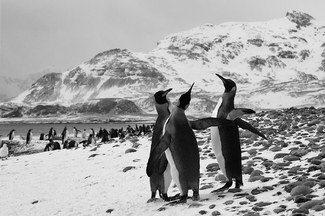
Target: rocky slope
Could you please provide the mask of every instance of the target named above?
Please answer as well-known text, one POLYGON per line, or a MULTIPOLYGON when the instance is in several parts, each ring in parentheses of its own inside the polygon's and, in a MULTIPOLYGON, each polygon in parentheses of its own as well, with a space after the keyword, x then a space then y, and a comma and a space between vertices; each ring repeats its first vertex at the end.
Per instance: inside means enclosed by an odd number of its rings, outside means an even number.
MULTIPOLYGON (((187 90, 190 84, 194 82, 192 106, 189 111, 194 114, 206 114, 210 113, 224 89, 222 83, 214 74, 218 73, 233 80, 238 84, 237 104, 255 109, 268 109, 305 106, 323 106, 325 97, 324 81, 325 69, 325 22, 315 20, 312 16, 301 12, 289 11, 284 18, 263 22, 239 23, 241 22, 226 23, 216 26, 208 23, 190 30, 168 36, 158 42, 157 47, 148 53, 137 53, 119 49, 113 49, 100 53, 88 61, 66 72, 47 74, 34 83, 29 89, 10 101, 12 105, 23 104, 29 109, 38 104, 44 104, 55 106, 76 107, 75 104, 92 103, 105 98, 112 98, 128 100, 134 103, 136 108, 146 113, 151 113, 155 112, 152 100, 152 96, 156 91, 172 87, 173 91, 169 95, 171 101, 175 101, 181 93, 187 90)), ((27 111, 21 115, 29 115, 27 111)), ((10 114, 2 112, 2 116, 10 114)))

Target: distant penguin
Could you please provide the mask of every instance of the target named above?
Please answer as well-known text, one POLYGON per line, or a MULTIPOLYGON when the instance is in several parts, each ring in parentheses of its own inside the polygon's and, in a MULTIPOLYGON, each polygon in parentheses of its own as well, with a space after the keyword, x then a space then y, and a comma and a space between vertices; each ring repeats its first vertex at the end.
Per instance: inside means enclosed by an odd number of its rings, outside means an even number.
POLYGON ((62 140, 62 144, 64 144, 64 143, 69 137, 69 133, 66 126, 65 127, 62 132, 61 135, 62 140))
POLYGON ((82 133, 82 138, 85 139, 87 138, 86 128, 85 130, 84 128, 84 131, 82 133))
POLYGON ((100 139, 103 137, 103 131, 102 127, 100 127, 99 132, 97 134, 97 138, 100 139))
POLYGON ((14 139, 15 133, 15 129, 12 129, 7 136, 8 136, 10 141, 12 141, 14 139))
MULTIPOLYGON (((92 134, 91 139, 92 139, 91 144, 92 142, 96 143, 95 134, 95 132, 93 128, 91 128, 91 136, 92 134)), ((89 137, 88 135, 88 139, 89 141, 89 137)))
POLYGON ((32 139, 33 133, 32 135, 32 130, 34 129, 29 129, 27 133, 26 140, 26 144, 30 144, 32 139))
POLYGON ((109 141, 109 132, 104 128, 102 132, 102 138, 101 142, 105 142, 109 141))
POLYGON ((59 143, 57 142, 53 142, 53 140, 50 140, 50 141, 46 146, 44 150, 44 151, 48 151, 57 150, 61 149, 61 147, 59 143))
MULTIPOLYGON (((242 176, 241 149, 239 135, 238 126, 224 127, 226 126, 219 126, 217 127, 211 127, 211 137, 212 147, 217 159, 219 166, 226 178, 226 184, 222 187, 216 190, 216 192, 227 190, 232 184, 233 179, 235 179, 236 183, 235 187, 239 189, 243 185, 242 176)), ((238 118, 234 115, 232 115, 236 109, 234 108, 234 99, 236 92, 237 88, 235 83, 230 79, 226 79, 221 76, 216 74, 222 81, 225 87, 225 91, 220 98, 212 114, 212 117, 234 120, 238 125, 255 133, 265 138, 265 136, 259 132, 248 123, 238 118)), ((244 109, 237 109, 242 115, 244 109)), ((254 113, 252 112, 247 112, 246 114, 254 113)))
POLYGON ((54 139, 54 138, 55 134, 54 136, 54 131, 53 127, 51 127, 48 134, 48 140, 54 139))
POLYGON ((4 144, 3 145, 0 149, 0 157, 3 161, 3 159, 7 159, 9 151, 6 143, 4 144))
POLYGON ((2 135, 0 135, 0 147, 1 149, 3 145, 2 140, 2 135))
POLYGON ((82 131, 79 130, 75 127, 73 127, 73 129, 74 137, 77 138, 78 137, 78 133, 82 131))
POLYGON ((40 138, 40 140, 44 140, 44 133, 41 133, 40 136, 39 140, 40 138))
MULTIPOLYGON (((164 201, 169 201, 169 197, 167 196, 167 192, 170 185, 172 179, 170 171, 170 166, 168 163, 165 153, 163 152, 160 157, 156 163, 151 176, 150 175, 151 198, 148 202, 155 200, 157 190, 159 191, 159 195, 164 201)), ((159 91, 154 94, 155 105, 158 115, 153 130, 153 134, 151 144, 151 152, 154 146, 154 145, 158 144, 163 134, 164 125, 169 116, 171 112, 171 104, 168 100, 166 96, 173 89, 171 88, 165 91, 159 91)))

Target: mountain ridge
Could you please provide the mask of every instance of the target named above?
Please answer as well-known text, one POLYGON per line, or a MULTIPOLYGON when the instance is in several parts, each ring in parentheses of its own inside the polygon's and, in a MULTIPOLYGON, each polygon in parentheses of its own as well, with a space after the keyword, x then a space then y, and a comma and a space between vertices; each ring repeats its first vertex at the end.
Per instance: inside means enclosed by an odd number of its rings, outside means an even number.
POLYGON ((286 17, 265 22, 235 22, 223 23, 219 25, 205 24, 189 30, 167 36, 159 41, 153 50, 146 53, 134 52, 124 49, 113 49, 99 53, 84 63, 62 73, 50 73, 42 77, 27 90, 10 101, 11 104, 24 104, 32 107, 41 104, 53 105, 58 104, 68 107, 78 104, 89 104, 96 103, 104 98, 121 98, 133 102, 135 113, 146 113, 151 114, 155 112, 152 96, 156 91, 172 87, 173 91, 168 96, 173 102, 195 81, 191 105, 187 113, 208 115, 213 109, 220 95, 224 89, 222 84, 215 73, 234 80, 238 87, 236 102, 237 106, 244 106, 256 109, 271 109, 307 106, 323 106, 325 101, 325 39, 325 22, 316 20, 308 14, 294 11, 288 11, 286 17))

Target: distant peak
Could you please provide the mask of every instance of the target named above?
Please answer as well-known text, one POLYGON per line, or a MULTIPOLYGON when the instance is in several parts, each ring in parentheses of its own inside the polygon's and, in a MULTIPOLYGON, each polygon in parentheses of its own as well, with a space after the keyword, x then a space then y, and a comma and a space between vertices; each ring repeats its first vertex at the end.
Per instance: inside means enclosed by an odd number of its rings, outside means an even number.
POLYGON ((303 27, 305 27, 311 25, 311 21, 314 20, 315 20, 312 16, 306 13, 294 11, 295 10, 291 10, 286 13, 286 16, 291 22, 296 23, 298 28, 303 27))

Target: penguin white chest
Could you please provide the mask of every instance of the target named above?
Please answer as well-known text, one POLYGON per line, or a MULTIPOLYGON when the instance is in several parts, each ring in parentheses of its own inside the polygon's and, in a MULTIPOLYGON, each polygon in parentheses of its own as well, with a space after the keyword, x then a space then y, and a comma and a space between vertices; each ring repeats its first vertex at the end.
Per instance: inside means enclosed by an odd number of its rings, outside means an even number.
POLYGON ((171 175, 173 180, 181 192, 182 195, 181 187, 180 186, 179 175, 179 171, 178 171, 174 160, 171 152, 169 148, 167 148, 165 152, 166 156, 167 159, 169 164, 170 164, 171 170, 171 175))

